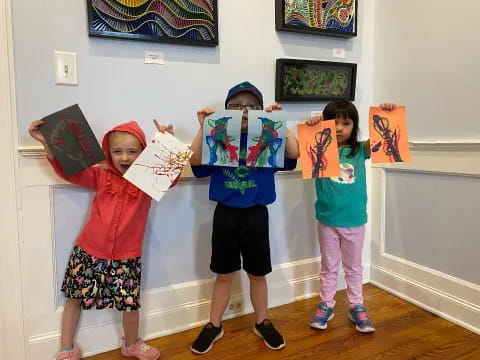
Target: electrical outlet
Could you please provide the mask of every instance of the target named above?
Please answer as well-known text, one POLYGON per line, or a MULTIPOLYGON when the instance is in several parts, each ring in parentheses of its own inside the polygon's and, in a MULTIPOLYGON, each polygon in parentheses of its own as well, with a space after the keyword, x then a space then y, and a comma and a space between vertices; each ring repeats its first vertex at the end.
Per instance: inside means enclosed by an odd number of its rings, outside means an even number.
POLYGON ((231 312, 237 312, 241 310, 242 309, 243 303, 241 299, 237 300, 233 300, 229 303, 228 310, 231 312))

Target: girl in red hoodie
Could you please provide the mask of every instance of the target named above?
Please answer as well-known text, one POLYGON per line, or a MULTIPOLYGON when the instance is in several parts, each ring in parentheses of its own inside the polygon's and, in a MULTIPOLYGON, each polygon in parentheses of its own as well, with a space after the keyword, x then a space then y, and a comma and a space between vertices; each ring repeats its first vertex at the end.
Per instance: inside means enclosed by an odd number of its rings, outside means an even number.
MULTIPOLYGON (((73 341, 78 324, 81 308, 90 309, 95 305, 96 309, 115 308, 123 312, 124 339, 121 351, 124 356, 145 360, 157 360, 161 354, 157 349, 146 344, 138 337, 140 284, 142 263, 141 256, 142 245, 151 198, 126 180, 122 176, 146 146, 145 135, 136 122, 132 121, 118 125, 104 135, 102 148, 106 157, 106 164, 89 168, 71 177, 67 177, 61 166, 50 150, 43 136, 38 129, 43 123, 42 119, 31 123, 29 132, 32 137, 42 143, 49 161, 57 175, 69 182, 96 191, 92 202, 90 216, 77 239, 71 256, 69 260, 61 290, 65 293, 66 299, 62 318, 61 349, 55 360, 79 360, 82 354, 73 341)), ((167 131, 173 134, 172 126, 162 126, 155 122, 158 130, 162 132, 167 131)))

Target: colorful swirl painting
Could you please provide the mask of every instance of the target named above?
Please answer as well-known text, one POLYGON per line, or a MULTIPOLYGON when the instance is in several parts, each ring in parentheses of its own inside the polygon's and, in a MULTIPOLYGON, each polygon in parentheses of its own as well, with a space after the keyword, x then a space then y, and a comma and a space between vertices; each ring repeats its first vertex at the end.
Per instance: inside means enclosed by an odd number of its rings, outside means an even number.
POLYGON ((249 110, 248 115, 247 156, 246 165, 250 167, 259 167, 284 168, 285 150, 286 128, 285 114, 280 111, 268 112, 249 110))
POLYGON ((356 36, 357 30, 356 16, 357 10, 357 0, 276 0, 276 29, 282 31, 300 32, 345 37, 351 37, 356 36))
POLYGON ((205 118, 203 129, 202 156, 202 164, 220 166, 226 166, 237 167, 239 164, 239 154, 241 131, 242 111, 225 110, 216 112, 205 118))
POLYGON ((217 0, 88 0, 89 32, 90 36, 98 36, 176 43, 194 45, 214 46, 218 45, 217 0))

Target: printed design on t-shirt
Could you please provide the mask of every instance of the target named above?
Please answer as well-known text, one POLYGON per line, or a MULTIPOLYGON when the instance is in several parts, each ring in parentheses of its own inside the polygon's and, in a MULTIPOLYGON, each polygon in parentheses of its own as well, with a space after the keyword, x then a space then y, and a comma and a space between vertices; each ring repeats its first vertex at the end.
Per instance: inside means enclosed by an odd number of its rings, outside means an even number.
POLYGON ((353 184, 355 181, 355 174, 353 165, 349 163, 341 163, 340 166, 340 176, 332 177, 330 179, 335 182, 341 184, 353 184))
MULTIPOLYGON (((257 171, 257 169, 255 168, 248 167, 244 165, 241 165, 234 169, 227 167, 222 168, 222 172, 224 176, 230 179, 223 182, 226 189, 239 190, 242 195, 245 193, 246 189, 253 188, 257 187, 256 181, 251 179, 252 180, 241 180, 248 176, 251 171, 257 171)), ((240 158, 241 160, 246 158, 247 149, 240 149, 240 158)))
POLYGON ((256 181, 252 179, 248 180, 241 180, 248 176, 249 172, 253 169, 243 165, 242 165, 234 170, 230 168, 223 168, 222 171, 223 175, 231 179, 224 181, 224 188, 234 190, 239 190, 242 195, 245 193, 246 189, 253 188, 257 187, 256 181))

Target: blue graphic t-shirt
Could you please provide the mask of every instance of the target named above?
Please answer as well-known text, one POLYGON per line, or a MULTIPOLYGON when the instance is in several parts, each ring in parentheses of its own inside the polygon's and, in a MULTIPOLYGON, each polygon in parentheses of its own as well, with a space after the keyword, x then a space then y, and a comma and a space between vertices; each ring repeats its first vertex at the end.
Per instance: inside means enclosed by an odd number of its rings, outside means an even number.
POLYGON ((317 199, 315 205, 316 219, 324 225, 338 227, 354 227, 364 225, 367 221, 367 206, 366 175, 365 160, 369 158, 365 152, 365 144, 363 141, 359 146, 358 152, 352 157, 348 157, 352 148, 348 146, 339 149, 339 155, 341 174, 337 177, 315 179, 315 184, 317 199))
POLYGON ((247 134, 242 132, 240 143, 239 166, 235 167, 212 166, 208 165, 192 166, 192 170, 195 177, 199 178, 211 176, 209 192, 209 199, 220 202, 225 205, 238 208, 244 208, 259 205, 267 205, 273 203, 276 197, 274 177, 274 173, 279 170, 293 170, 296 166, 298 160, 285 158, 285 167, 281 169, 269 168, 255 168, 246 166, 247 146, 247 134))

